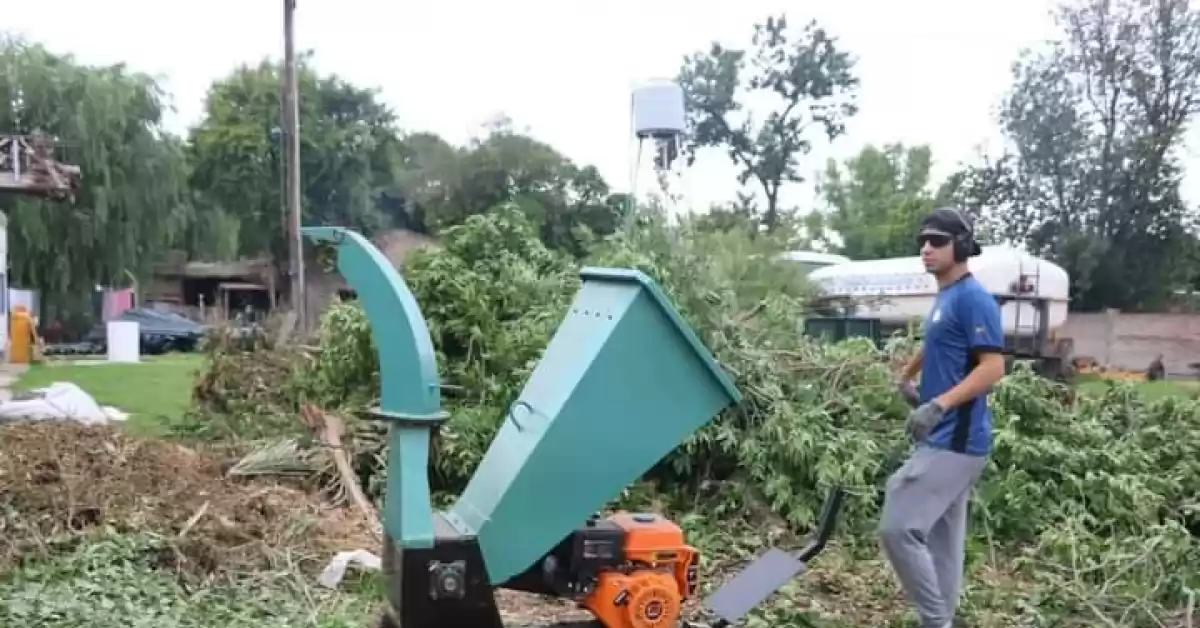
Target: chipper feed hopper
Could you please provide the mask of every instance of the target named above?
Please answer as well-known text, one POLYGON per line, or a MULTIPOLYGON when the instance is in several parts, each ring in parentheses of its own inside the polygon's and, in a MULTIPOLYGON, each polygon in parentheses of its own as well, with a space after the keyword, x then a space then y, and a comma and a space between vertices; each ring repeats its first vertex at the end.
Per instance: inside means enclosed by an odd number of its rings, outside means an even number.
MULTIPOLYGON (((434 348, 415 299, 387 259, 361 235, 341 228, 309 227, 306 236, 336 246, 338 269, 356 292, 370 322, 381 365, 381 403, 369 414, 390 423, 383 559, 388 603, 381 625, 405 628, 504 628, 493 593, 500 587, 574 599, 604 628, 679 628, 684 601, 698 592, 698 554, 675 523, 650 513, 621 513, 602 519, 596 512, 723 409, 741 400, 736 387, 652 280, 635 270, 590 268, 582 270, 582 286, 518 399, 513 401, 493 442, 462 495, 448 512, 437 512, 431 507, 428 476, 431 436, 449 416, 442 408, 434 348)), ((806 562, 821 550, 833 526, 842 494, 838 488, 828 498, 815 540, 798 555, 772 549, 706 600, 719 625, 731 625, 804 569, 806 562)))

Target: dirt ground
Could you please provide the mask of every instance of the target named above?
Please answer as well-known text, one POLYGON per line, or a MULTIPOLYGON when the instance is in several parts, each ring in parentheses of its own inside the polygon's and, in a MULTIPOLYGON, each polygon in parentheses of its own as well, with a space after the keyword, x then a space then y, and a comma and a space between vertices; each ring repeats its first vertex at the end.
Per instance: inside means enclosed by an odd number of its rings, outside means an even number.
MULTIPOLYGON (((0 423, 0 564, 0 578, 23 561, 42 557, 93 533, 134 531, 162 535, 175 551, 161 557, 162 567, 176 569, 183 577, 199 577, 257 569, 268 569, 281 560, 317 573, 336 552, 361 548, 378 552, 380 544, 368 522, 356 508, 329 506, 315 487, 258 479, 251 481, 227 479, 224 472, 239 458, 233 451, 191 449, 178 444, 132 437, 110 427, 85 427, 70 422, 0 423)), ((528 625, 588 618, 571 603, 502 590, 497 599, 507 620, 528 625)))
MULTIPOLYGON (((284 561, 316 574, 336 552, 361 548, 378 552, 380 544, 369 521, 354 507, 331 507, 314 486, 261 479, 228 479, 225 472, 239 457, 235 451, 215 449, 198 450, 167 442, 130 436, 110 427, 89 427, 59 422, 0 424, 0 577, 22 561, 61 550, 62 541, 110 531, 152 533, 169 540, 173 551, 161 557, 161 567, 175 570, 187 578, 272 568, 284 561)), ((515 625, 533 625, 587 619, 589 615, 570 602, 499 590, 497 599, 507 620, 515 625)), ((821 598, 835 608, 847 605, 864 612, 874 596, 859 596, 865 588, 857 570, 823 562, 826 567, 807 582, 804 607, 821 598)), ((890 599, 872 614, 886 615, 895 609, 896 599, 890 599)), ((724 569, 705 578, 723 579, 724 569)), ((689 616, 699 610, 689 603, 689 616)))
POLYGON ((326 561, 333 551, 378 545, 365 521, 353 510, 326 506, 314 489, 268 481, 245 482, 226 479, 223 472, 235 459, 219 451, 197 451, 177 444, 132 438, 108 427, 86 427, 59 421, 0 425, 0 535, 0 575, 20 560, 47 550, 47 543, 64 535, 113 530, 154 533, 171 539, 178 550, 174 566, 188 573, 206 574, 216 571, 266 567, 285 551, 289 561, 326 561))

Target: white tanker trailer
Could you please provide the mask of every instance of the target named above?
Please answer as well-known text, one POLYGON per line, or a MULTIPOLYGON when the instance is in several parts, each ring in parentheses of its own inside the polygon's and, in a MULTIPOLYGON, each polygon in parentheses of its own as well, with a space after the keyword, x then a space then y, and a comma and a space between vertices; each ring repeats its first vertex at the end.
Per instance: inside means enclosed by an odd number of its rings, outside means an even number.
MULTIPOLYGON (((1067 272, 1059 266, 1015 248, 1006 246, 983 246, 981 254, 967 262, 972 273, 997 300, 1001 307, 1003 327, 1007 338, 1009 354, 1017 358, 1038 360, 1045 369, 1059 372, 1070 351, 1069 341, 1059 342, 1054 336, 1067 320, 1070 284, 1067 272)), ((845 318, 876 320, 884 333, 907 327, 913 320, 922 320, 932 308, 937 289, 936 280, 926 272, 919 256, 877 260, 855 261, 827 266, 813 271, 807 276, 820 290, 827 301, 843 304, 845 318)))

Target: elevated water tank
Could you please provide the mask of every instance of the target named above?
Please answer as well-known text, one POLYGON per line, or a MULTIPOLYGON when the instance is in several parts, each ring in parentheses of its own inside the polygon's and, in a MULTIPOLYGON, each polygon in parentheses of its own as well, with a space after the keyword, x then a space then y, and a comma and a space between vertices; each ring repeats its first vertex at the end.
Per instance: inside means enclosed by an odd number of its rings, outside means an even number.
POLYGON ((686 127, 684 94, 681 86, 675 81, 664 79, 656 79, 634 89, 632 102, 634 130, 636 136, 641 139, 653 138, 658 139, 674 138, 682 134, 686 127))
MULTIPOLYGON (((849 298, 856 305, 855 316, 879 318, 886 325, 903 325, 915 318, 924 318, 931 309, 938 289, 935 279, 926 272, 919 256, 834 264, 814 271, 808 276, 827 296, 849 298)), ((998 297, 1022 297, 1002 305, 1002 316, 1005 333, 1014 336, 1034 335, 1040 323, 1037 306, 1031 299, 1047 301, 1048 329, 1052 332, 1066 322, 1070 286, 1067 271, 1053 263, 1008 246, 989 246, 982 249, 982 254, 971 259, 968 264, 973 274, 989 292, 998 297)))

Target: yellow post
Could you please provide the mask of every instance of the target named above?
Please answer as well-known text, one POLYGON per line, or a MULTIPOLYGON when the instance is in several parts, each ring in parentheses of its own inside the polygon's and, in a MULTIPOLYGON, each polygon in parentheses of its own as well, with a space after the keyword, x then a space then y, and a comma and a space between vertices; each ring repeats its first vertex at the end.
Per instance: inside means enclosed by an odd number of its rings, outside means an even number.
POLYGON ((10 346, 9 361, 18 364, 27 364, 31 362, 33 350, 36 344, 36 326, 26 307, 18 304, 14 309, 10 321, 10 346))

